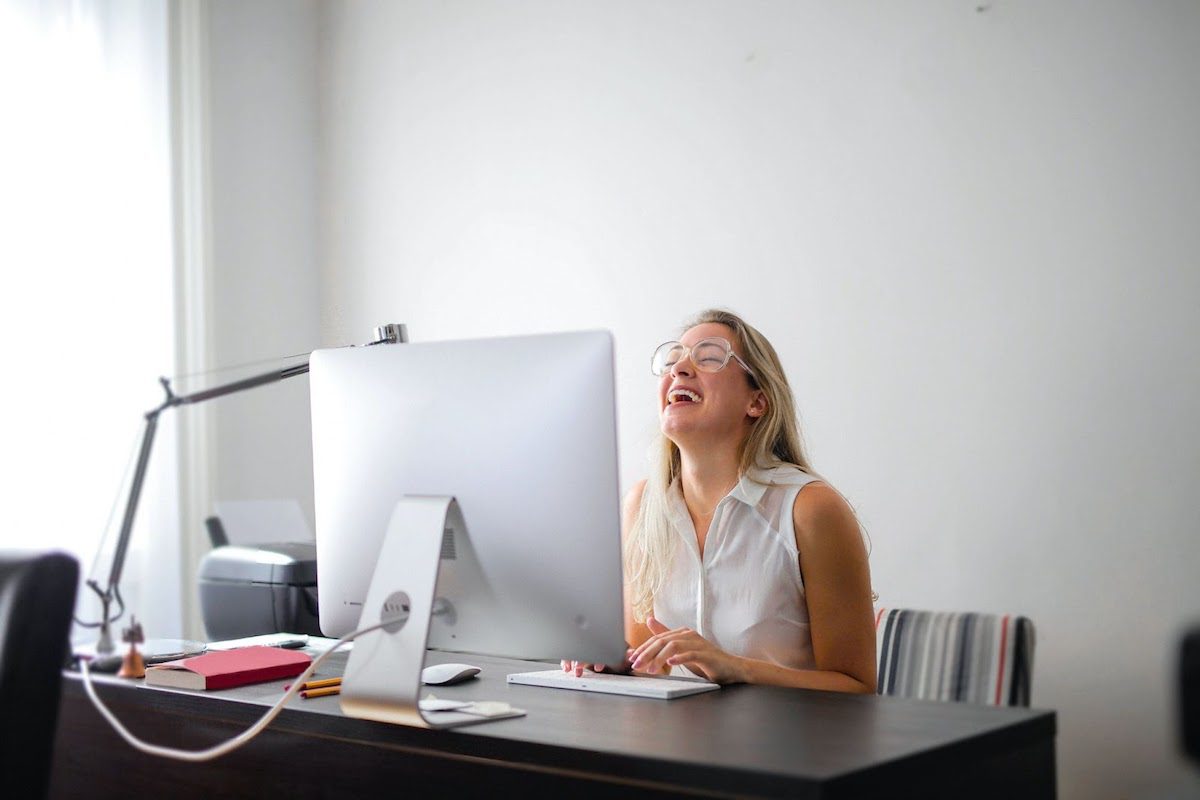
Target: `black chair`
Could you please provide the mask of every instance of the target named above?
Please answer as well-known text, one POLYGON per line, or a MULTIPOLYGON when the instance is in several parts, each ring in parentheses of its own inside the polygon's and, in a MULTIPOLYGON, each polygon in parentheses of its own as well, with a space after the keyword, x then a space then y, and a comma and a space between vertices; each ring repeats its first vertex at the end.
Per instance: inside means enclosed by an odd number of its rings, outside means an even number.
POLYGON ((1179 667, 1180 727, 1180 738, 1184 754, 1196 764, 1200 764, 1200 625, 1186 632, 1182 642, 1179 667))
POLYGON ((23 797, 45 797, 48 789, 61 685, 61 675, 69 650, 69 633, 75 601, 79 567, 74 557, 60 553, 32 553, 0 550, 0 779, 5 787, 21 792, 23 797))

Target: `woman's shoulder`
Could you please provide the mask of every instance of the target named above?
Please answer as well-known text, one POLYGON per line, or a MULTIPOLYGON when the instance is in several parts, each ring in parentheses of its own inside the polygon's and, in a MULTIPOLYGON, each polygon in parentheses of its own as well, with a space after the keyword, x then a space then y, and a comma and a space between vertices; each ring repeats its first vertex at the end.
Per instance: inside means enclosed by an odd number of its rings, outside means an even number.
POLYGON ((746 475, 751 481, 768 486, 803 486, 819 480, 819 477, 793 464, 777 464, 772 466, 751 468, 746 475))
POLYGON ((807 483, 797 495, 793 507, 793 520, 798 546, 818 535, 824 538, 841 534, 858 538, 860 534, 860 528, 856 514, 844 496, 824 480, 819 479, 807 483))

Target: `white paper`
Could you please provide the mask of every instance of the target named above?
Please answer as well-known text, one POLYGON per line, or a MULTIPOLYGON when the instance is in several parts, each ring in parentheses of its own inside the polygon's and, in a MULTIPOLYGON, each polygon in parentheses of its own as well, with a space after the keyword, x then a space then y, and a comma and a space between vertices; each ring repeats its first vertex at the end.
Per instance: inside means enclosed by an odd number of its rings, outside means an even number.
POLYGON ((509 703, 498 701, 457 701, 445 699, 440 699, 430 693, 419 701, 419 706, 422 711, 430 712, 443 711, 452 711, 485 717, 518 714, 524 714, 523 710, 513 708, 509 703))
POLYGON ((314 542, 314 537, 298 502, 293 499, 255 500, 219 501, 215 504, 217 513, 231 545, 250 546, 271 543, 294 542, 314 542))
MULTIPOLYGON (((311 655, 318 655, 327 651, 333 647, 338 640, 329 638, 284 632, 285 633, 274 633, 208 643, 208 650, 228 650, 255 645, 276 646, 280 643, 298 639, 305 641, 305 646, 296 649, 301 650, 311 655)), ((350 651, 353 647, 353 642, 343 644, 339 651, 350 651)))
POLYGON ((303 634, 285 633, 273 633, 236 639, 208 643, 208 650, 230 650, 243 647, 264 645, 273 646, 279 643, 300 639, 306 642, 305 647, 296 649, 306 649, 310 646, 309 642, 312 637, 303 634))
POLYGON ((422 711, 446 711, 463 709, 471 705, 471 703, 437 698, 431 695, 429 695, 419 701, 419 706, 422 711))

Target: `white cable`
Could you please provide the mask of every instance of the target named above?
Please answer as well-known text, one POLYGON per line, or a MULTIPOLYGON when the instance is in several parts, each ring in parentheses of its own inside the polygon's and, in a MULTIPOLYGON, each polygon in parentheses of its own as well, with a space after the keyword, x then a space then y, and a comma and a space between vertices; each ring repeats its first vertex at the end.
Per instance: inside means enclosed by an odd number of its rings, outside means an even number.
POLYGON ((191 762, 201 762, 211 760, 233 751, 253 739, 277 716, 287 702, 298 692, 300 687, 323 661, 338 648, 360 636, 383 627, 384 622, 354 632, 340 639, 328 650, 315 659, 303 673, 293 681, 290 688, 276 704, 263 715, 254 725, 238 736, 223 743, 204 750, 190 751, 150 744, 142 741, 129 732, 97 696, 92 683, 87 660, 81 660, 80 665, 86 691, 92 702, 118 733, 133 747, 148 754, 191 762))

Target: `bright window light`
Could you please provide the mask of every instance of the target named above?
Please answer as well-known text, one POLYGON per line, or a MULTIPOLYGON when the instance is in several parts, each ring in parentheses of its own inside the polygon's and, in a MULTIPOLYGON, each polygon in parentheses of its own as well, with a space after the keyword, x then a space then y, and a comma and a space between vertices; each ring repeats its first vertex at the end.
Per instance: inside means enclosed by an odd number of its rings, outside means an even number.
MULTIPOLYGON (((159 2, 34 2, 6 0, 0 3, 0 255, 4 285, 0 295, 0 368, 5 386, 0 401, 4 511, 0 548, 63 548, 79 557, 82 571, 104 582, 124 496, 124 483, 146 411, 161 399, 155 376, 173 374, 174 322, 168 60, 166 4, 159 2), (98 553, 106 529, 108 548, 98 553)), ((158 615, 145 626, 155 636, 178 635, 178 590, 178 534, 174 429, 164 414, 122 587, 127 601, 140 619, 158 615), (154 560, 156 573, 171 568, 171 594, 163 601, 132 603, 150 573, 140 566, 154 560)))

